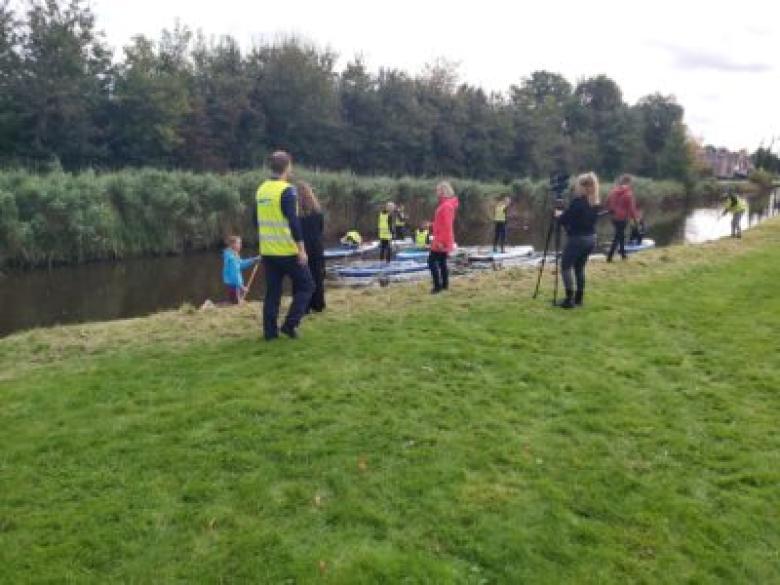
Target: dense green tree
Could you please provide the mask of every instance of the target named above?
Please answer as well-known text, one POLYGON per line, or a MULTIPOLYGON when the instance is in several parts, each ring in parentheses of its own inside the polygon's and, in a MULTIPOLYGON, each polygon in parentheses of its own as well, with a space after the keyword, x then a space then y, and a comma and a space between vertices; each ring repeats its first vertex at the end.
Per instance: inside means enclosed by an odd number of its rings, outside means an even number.
POLYGON ((683 108, 676 101, 674 97, 657 94, 652 94, 641 99, 636 106, 642 117, 644 142, 646 150, 646 155, 641 170, 643 174, 650 176, 664 176, 659 166, 659 157, 676 128, 683 120, 683 108))
POLYGON ((109 91, 112 79, 111 53, 96 30, 94 15, 83 0, 71 0, 66 4, 51 0, 30 0, 20 42, 22 75, 19 83, 20 99, 20 143, 17 154, 37 160, 45 160, 56 156, 66 168, 77 168, 99 163, 106 157, 109 91))
POLYGON ((18 143, 18 134, 20 123, 20 96, 19 87, 21 71, 21 61, 18 53, 19 39, 18 24, 16 16, 10 7, 10 0, 0 1, 0 159, 11 159, 17 154, 15 150, 18 143))
POLYGON ((270 148, 285 148, 295 152, 300 161, 313 165, 336 166, 338 149, 333 149, 333 143, 338 140, 339 120, 339 108, 335 67, 336 55, 330 51, 319 51, 316 47, 299 42, 294 39, 288 39, 278 44, 255 47, 249 56, 248 70, 252 80, 252 107, 264 113, 265 131, 270 148))
MULTIPOLYGON (((65 168, 143 166, 223 171, 258 166, 270 150, 284 147, 309 166, 372 173, 511 179, 593 169, 610 178, 622 172, 681 177, 690 172, 690 156, 674 159, 686 143, 682 109, 672 97, 653 94, 633 106, 625 104, 619 84, 602 74, 572 84, 558 73, 537 70, 504 93, 490 93, 460 80, 457 65, 442 58, 430 63, 416 77, 395 69, 368 70, 359 56, 338 71, 336 54, 293 38, 258 44, 245 54, 235 40, 226 36, 213 41, 178 24, 155 39, 137 36, 125 48, 115 66, 85 0, 23 0, 27 9, 14 15, 9 0, 0 0, 0 160, 36 165, 59 159, 65 168)), ((759 152, 756 160, 771 160, 759 152)))
POLYGON ((663 177, 675 179, 687 184, 692 182, 694 163, 686 127, 681 122, 677 122, 671 128, 658 159, 658 174, 663 177))
POLYGON ((113 140, 114 159, 117 164, 169 166, 177 162, 177 154, 186 142, 182 131, 186 119, 191 113, 190 76, 189 66, 182 52, 183 46, 190 42, 191 34, 187 29, 177 29, 166 33, 159 44, 141 36, 134 38, 131 44, 125 48, 125 59, 117 75, 113 99, 113 140))

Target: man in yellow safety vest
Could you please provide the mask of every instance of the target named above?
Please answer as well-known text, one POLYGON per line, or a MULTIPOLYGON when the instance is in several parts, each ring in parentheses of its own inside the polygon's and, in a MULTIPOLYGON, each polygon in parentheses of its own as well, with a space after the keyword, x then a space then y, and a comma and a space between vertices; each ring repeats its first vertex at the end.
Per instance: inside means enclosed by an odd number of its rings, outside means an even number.
POLYGON ((493 253, 498 252, 500 247, 501 254, 505 252, 505 248, 507 235, 507 225, 508 211, 511 204, 511 200, 509 196, 502 196, 497 201, 494 210, 494 236, 493 253))
POLYGON ((741 222, 744 215, 747 210, 747 204, 744 198, 732 192, 728 197, 726 206, 723 212, 723 216, 729 213, 732 213, 731 233, 732 237, 741 238, 742 236, 741 222))
POLYGON ((387 202, 379 212, 378 221, 378 236, 380 243, 380 260, 391 261, 392 251, 392 241, 395 228, 394 215, 395 205, 391 202, 387 202))
POLYGON ((314 287, 303 242, 303 234, 298 214, 297 191, 288 181, 292 170, 292 158, 287 152, 277 151, 271 155, 269 165, 273 176, 261 184, 256 195, 256 213, 261 255, 266 279, 266 292, 263 310, 263 329, 265 340, 270 341, 279 337, 279 331, 293 339, 297 337, 297 329, 307 309, 314 287), (291 277, 293 288, 293 299, 282 328, 278 328, 278 314, 281 301, 283 280, 285 276, 291 277))

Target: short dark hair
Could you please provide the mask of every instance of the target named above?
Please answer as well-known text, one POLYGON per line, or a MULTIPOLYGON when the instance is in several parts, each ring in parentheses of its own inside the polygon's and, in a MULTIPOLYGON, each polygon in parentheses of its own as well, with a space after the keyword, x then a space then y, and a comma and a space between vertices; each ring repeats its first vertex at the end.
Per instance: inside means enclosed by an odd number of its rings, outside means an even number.
POLYGON ((288 168, 292 162, 292 157, 287 152, 279 150, 273 153, 269 159, 269 165, 272 172, 277 175, 283 174, 288 168))

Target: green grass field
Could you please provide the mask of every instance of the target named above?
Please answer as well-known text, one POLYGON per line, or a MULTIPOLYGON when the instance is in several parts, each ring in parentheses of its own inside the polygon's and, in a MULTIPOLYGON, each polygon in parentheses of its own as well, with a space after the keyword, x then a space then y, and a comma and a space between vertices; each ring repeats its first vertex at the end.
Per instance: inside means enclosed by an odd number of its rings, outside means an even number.
POLYGON ((744 241, 656 251, 622 264, 593 266, 587 308, 568 313, 530 299, 533 274, 506 271, 457 281, 449 295, 429 298, 423 285, 333 295, 330 313, 307 322, 299 342, 260 343, 255 306, 203 314, 186 310, 134 321, 38 331, 0 340, 0 583, 26 583, 780 583, 780 222, 772 221, 746 234, 744 241))

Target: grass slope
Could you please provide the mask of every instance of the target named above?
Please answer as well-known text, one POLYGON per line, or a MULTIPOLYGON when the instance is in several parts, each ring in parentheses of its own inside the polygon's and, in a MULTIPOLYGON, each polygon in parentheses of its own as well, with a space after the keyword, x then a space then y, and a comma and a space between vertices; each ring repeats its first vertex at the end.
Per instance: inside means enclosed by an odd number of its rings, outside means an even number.
POLYGON ((147 583, 780 583, 780 396, 780 295, 780 223, 773 221, 747 234, 745 241, 657 251, 624 264, 593 266, 587 309, 567 313, 528 299, 534 275, 506 271, 457 281, 450 295, 428 299, 422 286, 333 295, 331 314, 309 321, 299 342, 259 343, 254 306, 205 314, 179 312, 140 320, 25 333, 0 342, 0 582, 147 583))

